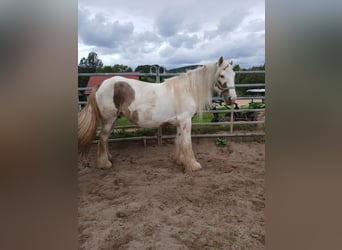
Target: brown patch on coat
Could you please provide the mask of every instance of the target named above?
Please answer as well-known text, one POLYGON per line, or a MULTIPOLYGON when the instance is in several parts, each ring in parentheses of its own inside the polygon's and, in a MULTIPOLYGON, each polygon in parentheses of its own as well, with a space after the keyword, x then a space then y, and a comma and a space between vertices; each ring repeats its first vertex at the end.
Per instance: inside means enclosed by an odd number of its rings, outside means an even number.
POLYGON ((114 92, 113 99, 115 107, 118 109, 118 117, 122 115, 122 114, 128 119, 135 124, 137 124, 139 120, 139 115, 137 110, 131 111, 128 108, 130 105, 135 99, 135 92, 133 88, 126 82, 122 81, 120 81, 114 84, 114 92))
POLYGON ((113 96, 115 107, 120 110, 123 108, 127 108, 135 99, 135 92, 133 88, 126 82, 121 81, 116 83, 115 82, 114 89, 114 96, 113 96))

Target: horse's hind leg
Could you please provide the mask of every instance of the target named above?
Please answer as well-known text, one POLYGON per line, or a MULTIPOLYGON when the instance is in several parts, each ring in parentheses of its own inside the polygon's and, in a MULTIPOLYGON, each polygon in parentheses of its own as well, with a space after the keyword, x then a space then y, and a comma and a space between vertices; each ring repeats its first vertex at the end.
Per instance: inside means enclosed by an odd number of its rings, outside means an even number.
POLYGON ((88 152, 80 153, 78 155, 79 161, 81 166, 86 168, 90 167, 90 162, 89 157, 88 153, 89 155, 89 150, 86 151, 88 152))
POLYGON ((116 120, 116 116, 106 119, 102 119, 102 123, 103 123, 100 135, 97 152, 97 167, 103 169, 112 167, 112 157, 108 149, 108 138, 110 134, 113 125, 116 120))

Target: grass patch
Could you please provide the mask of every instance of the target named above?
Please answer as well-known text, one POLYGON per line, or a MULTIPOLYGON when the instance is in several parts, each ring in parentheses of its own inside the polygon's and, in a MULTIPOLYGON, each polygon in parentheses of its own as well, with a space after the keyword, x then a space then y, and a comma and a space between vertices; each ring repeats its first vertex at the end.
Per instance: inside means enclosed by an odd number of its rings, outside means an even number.
POLYGON ((212 118, 213 118, 213 114, 211 113, 203 113, 202 119, 200 119, 198 115, 195 115, 192 120, 193 123, 211 122, 212 118))
MULTIPOLYGON (((192 122, 194 123, 207 122, 211 122, 212 118, 213 118, 213 114, 209 113, 204 113, 202 119, 201 119, 196 115, 193 117, 192 122)), ((123 116, 117 120, 115 124, 116 126, 120 126, 133 125, 126 117, 123 116)))
POLYGON ((121 118, 117 119, 116 123, 115 124, 116 126, 120 126, 133 125, 128 119, 127 121, 127 118, 122 116, 121 118))
POLYGON ((225 138, 219 137, 217 138, 216 139, 216 145, 220 147, 222 147, 226 146, 227 142, 227 139, 225 138))

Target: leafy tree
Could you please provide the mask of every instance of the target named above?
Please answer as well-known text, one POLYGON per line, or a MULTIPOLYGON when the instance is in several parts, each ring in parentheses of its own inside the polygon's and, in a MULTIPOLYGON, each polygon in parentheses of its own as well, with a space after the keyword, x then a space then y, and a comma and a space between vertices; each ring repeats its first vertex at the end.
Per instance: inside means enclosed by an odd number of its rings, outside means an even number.
POLYGON ((111 66, 104 66, 103 68, 99 69, 97 69, 97 72, 106 73, 113 73, 113 70, 111 66))
MULTIPOLYGON (((255 74, 240 74, 236 75, 235 79, 235 83, 238 84, 247 84, 260 83, 265 83, 265 74, 263 73, 257 73, 255 74)), ((239 71, 258 71, 265 70, 265 64, 261 66, 254 66, 250 68, 244 69, 246 68, 240 68, 239 66, 239 71)), ((240 96, 246 96, 247 93, 246 92, 247 90, 253 88, 253 87, 240 87, 242 88, 237 88, 237 95, 240 96)), ((235 68, 237 65, 233 68, 237 71, 235 68)), ((254 87, 256 88, 262 88, 260 87, 254 87)))
POLYGON ((116 64, 112 66, 105 66, 96 70, 97 73, 113 73, 128 72, 132 72, 133 70, 129 66, 121 64, 116 64))
POLYGON ((119 73, 120 72, 131 72, 133 71, 132 68, 128 67, 130 66, 120 64, 119 66, 119 64, 115 64, 113 67, 113 69, 119 73))
POLYGON ((238 64, 234 66, 233 69, 235 71, 240 71, 241 69, 239 65, 238 64))
POLYGON ((139 65, 135 70, 135 72, 144 73, 150 73, 150 71, 151 65, 139 65))
POLYGON ((101 68, 103 67, 103 63, 101 59, 99 59, 97 53, 93 52, 90 52, 87 58, 83 57, 80 61, 79 65, 77 65, 81 68, 94 68, 96 69, 101 68))
MULTIPOLYGON (((98 58, 98 57, 97 53, 93 52, 90 52, 87 58, 83 57, 80 61, 78 65, 78 72, 81 73, 95 73, 97 69, 102 68, 103 66, 102 60, 98 58)), ((78 79, 78 87, 86 87, 89 80, 89 76, 79 76, 78 79)), ((84 95, 83 95, 78 98, 83 101, 87 100, 86 99, 86 96, 84 95)))
MULTIPOLYGON (((135 70, 135 72, 144 73, 150 73, 152 70, 152 73, 155 73, 155 69, 151 68, 154 67, 160 67, 160 72, 166 72, 165 68, 156 64, 154 65, 139 65, 135 70)), ((155 83, 156 81, 156 77, 154 76, 140 76, 140 80, 143 81, 155 83)), ((160 77, 162 78, 159 80, 163 81, 164 79, 164 77, 160 77)))

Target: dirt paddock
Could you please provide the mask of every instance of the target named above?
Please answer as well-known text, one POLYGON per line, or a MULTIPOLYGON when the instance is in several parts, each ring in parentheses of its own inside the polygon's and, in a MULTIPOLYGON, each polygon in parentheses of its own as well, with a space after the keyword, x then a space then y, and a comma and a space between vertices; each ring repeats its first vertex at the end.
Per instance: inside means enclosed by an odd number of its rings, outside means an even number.
MULTIPOLYGON (((193 148, 197 159, 202 165, 202 169, 190 175, 184 174, 181 167, 176 165, 172 160, 174 146, 172 142, 165 142, 161 147, 151 140, 145 148, 141 141, 121 142, 110 143, 110 150, 114 158, 113 167, 107 171, 94 168, 84 168, 78 170, 79 202, 78 210, 79 230, 79 249, 225 249, 265 249, 265 192, 264 188, 265 168, 264 164, 265 146, 263 142, 247 141, 232 141, 228 139, 227 145, 223 147, 215 146, 215 139, 193 139, 193 148)), ((95 161, 96 145, 93 145, 90 153, 93 166, 95 161)))

